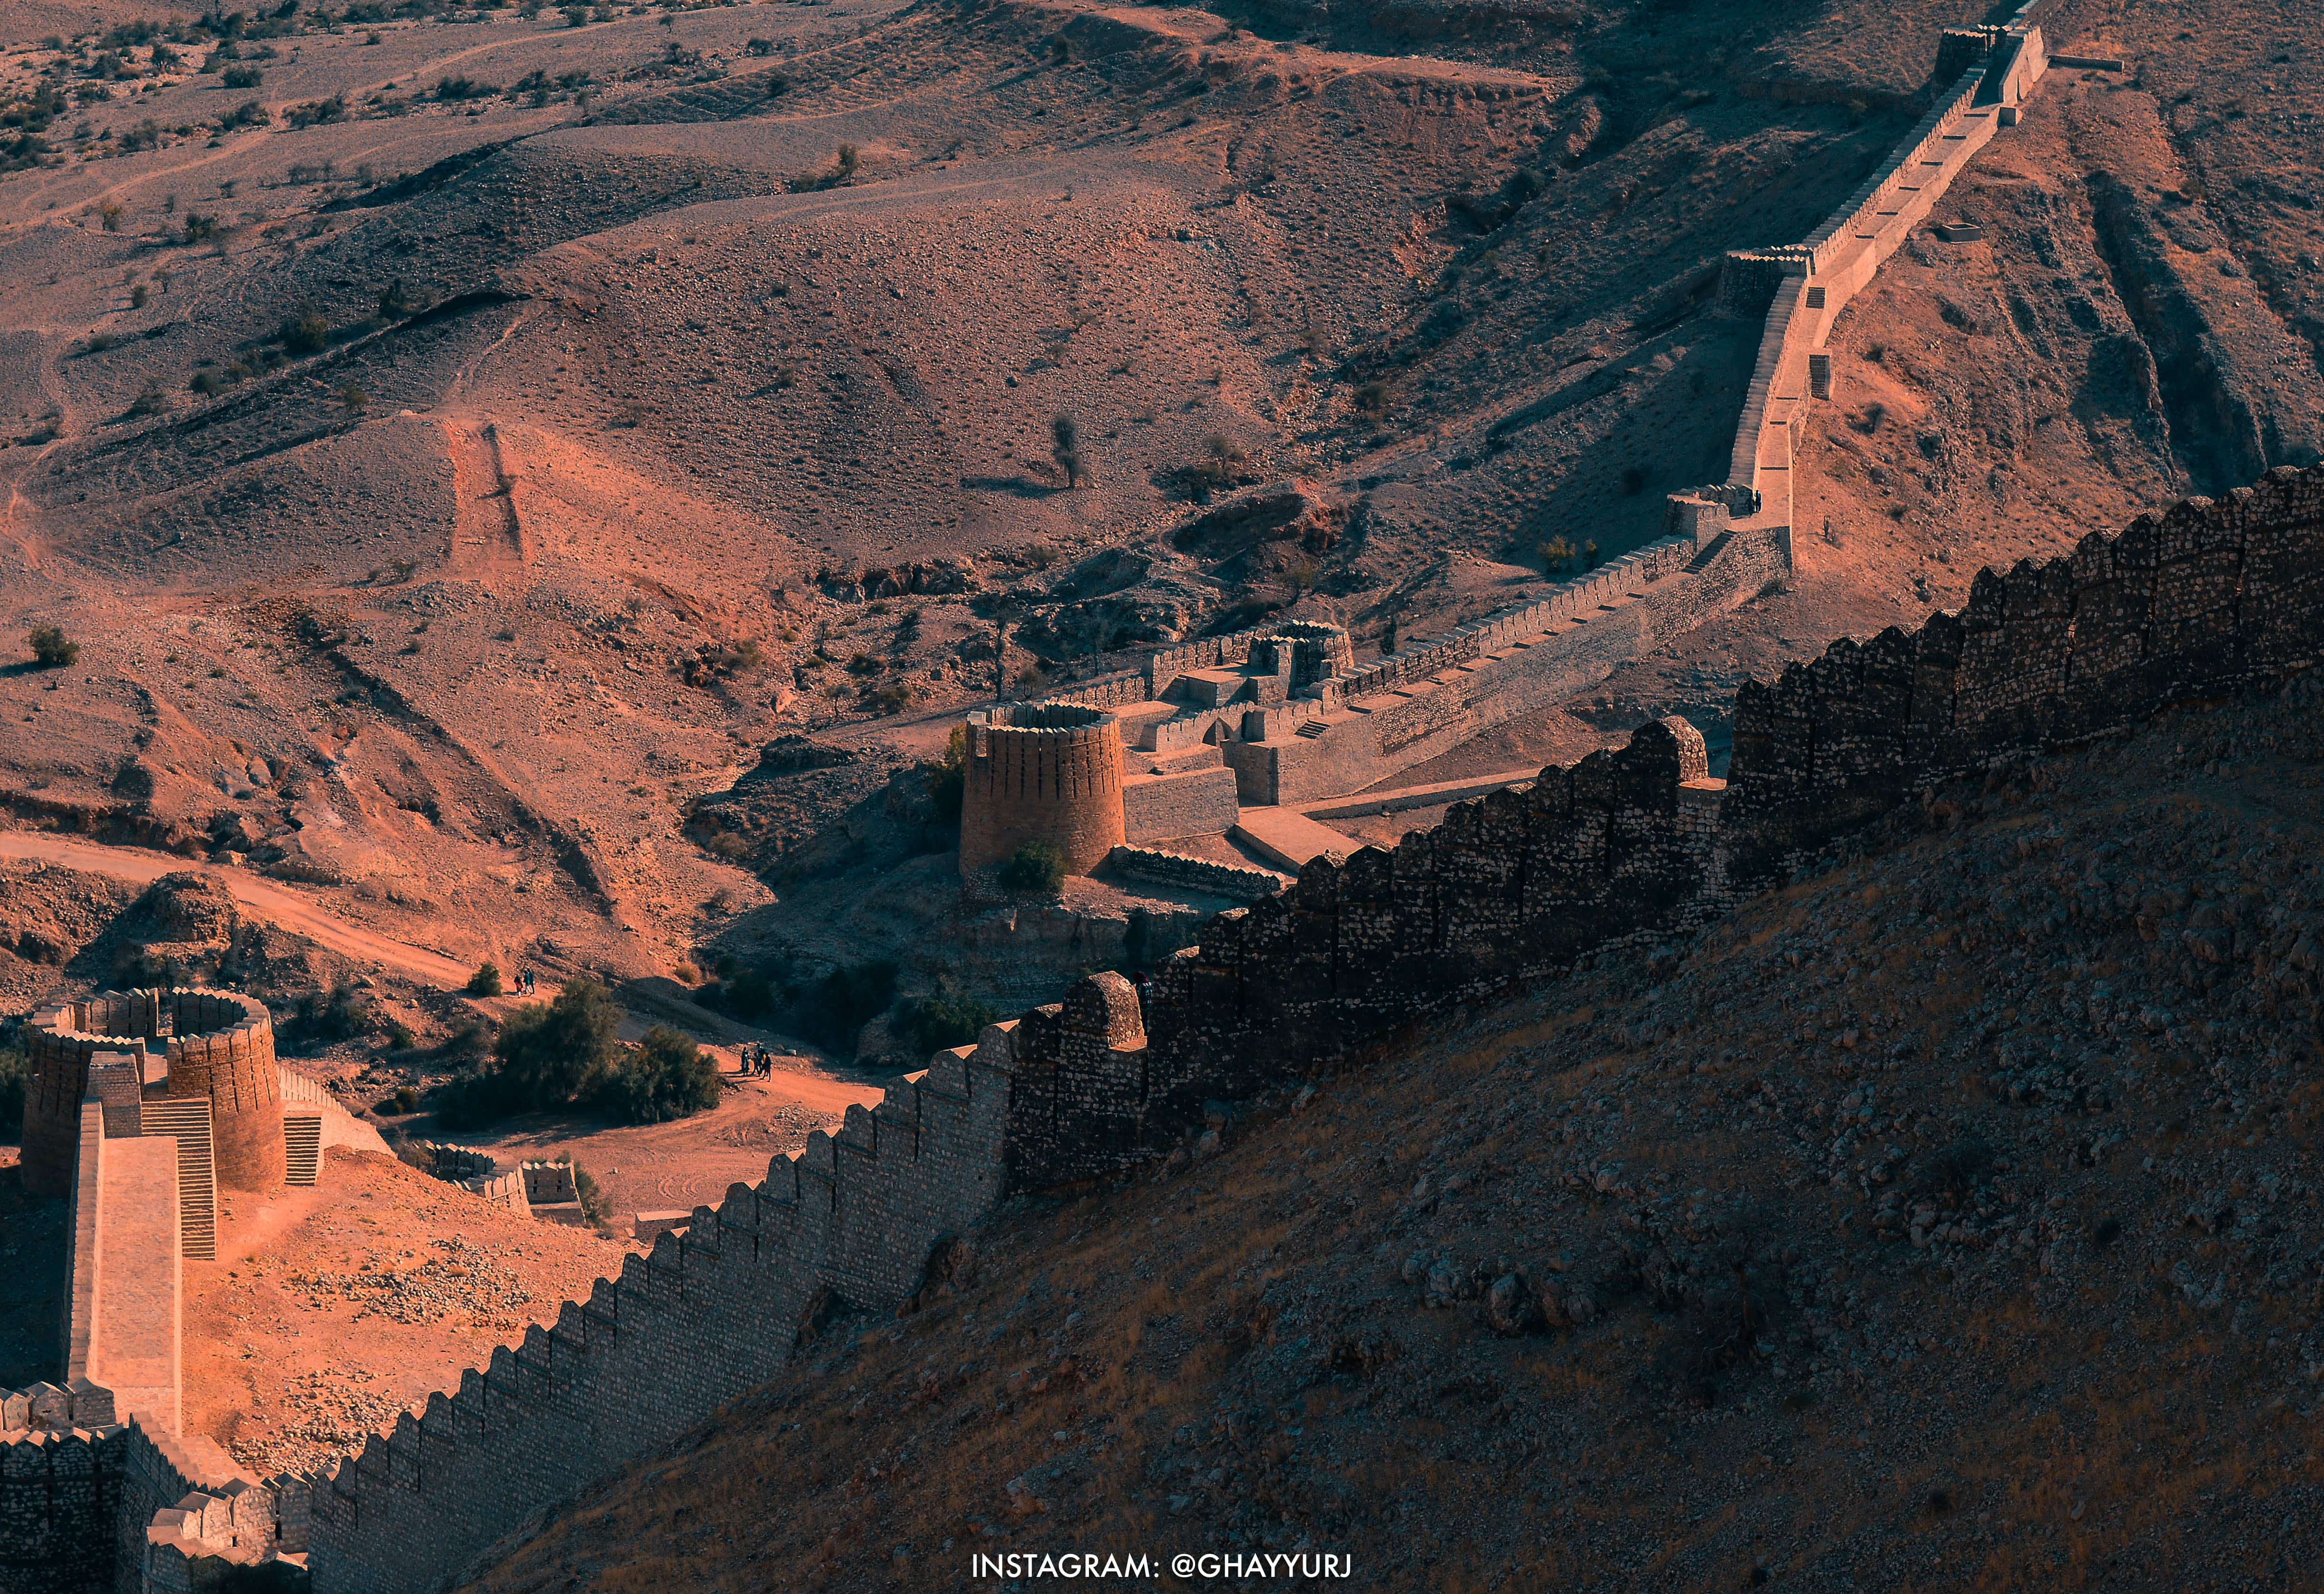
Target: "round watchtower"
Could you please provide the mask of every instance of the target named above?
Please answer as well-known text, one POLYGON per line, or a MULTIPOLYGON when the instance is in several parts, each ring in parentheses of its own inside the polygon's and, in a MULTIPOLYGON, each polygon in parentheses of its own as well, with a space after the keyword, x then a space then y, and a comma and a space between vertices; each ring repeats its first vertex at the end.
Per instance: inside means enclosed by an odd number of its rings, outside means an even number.
POLYGON ((1059 849, 1071 873, 1087 874, 1123 841, 1123 748, 1115 714, 1077 705, 1001 705, 969 715, 959 859, 964 877, 1006 860, 1029 843, 1046 842, 1059 849))
POLYGON ((47 1194, 64 1194, 73 1181, 80 1110, 92 1058, 101 1053, 161 1054, 167 1058, 166 1096, 205 1098, 211 1103, 213 1153, 217 1181, 225 1187, 262 1192, 281 1184, 285 1168, 281 1087, 270 1018, 263 1003, 237 994, 206 990, 141 990, 106 993, 38 1012, 29 1032, 32 1076, 25 1106, 23 1178, 28 1190, 47 1194))

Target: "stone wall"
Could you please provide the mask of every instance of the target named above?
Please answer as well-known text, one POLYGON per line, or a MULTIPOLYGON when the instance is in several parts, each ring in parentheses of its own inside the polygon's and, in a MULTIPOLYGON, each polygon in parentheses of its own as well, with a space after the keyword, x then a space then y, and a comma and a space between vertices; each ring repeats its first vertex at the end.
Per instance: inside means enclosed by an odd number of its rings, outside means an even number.
MULTIPOLYGON (((1168 1146, 1195 1122, 1204 1097, 1245 1095, 1310 1069, 1333 1065, 1425 1014, 1596 955, 1683 933, 1725 911, 1738 895, 1775 888, 1831 839, 1948 780, 2134 726, 2176 705, 2226 699, 2312 667, 2324 651, 2324 466, 2280 470, 2218 502, 2193 498, 2113 536, 2092 534, 2069 557, 1978 575, 1965 609, 1860 644, 1843 639, 1816 660, 1738 693, 1729 779, 1708 779, 1700 735, 1680 720, 1644 726, 1626 746, 1451 808, 1442 826, 1337 862, 1319 858, 1281 895, 1219 916, 1157 974, 1140 1015, 1149 1044, 1134 1058, 1046 1041, 1047 1098, 1074 1104, 1066 1117, 1035 1101, 1011 1109, 1009 1150, 1012 1187, 1100 1176, 1168 1146)), ((1072 1025, 1054 1008, 1024 1015, 1023 1027, 1072 1025)))
MULTIPOLYGON (((1963 613, 1829 652, 1738 696, 1731 780, 1710 779, 1700 736, 1682 720, 1644 725, 1627 745, 1453 808, 1438 829, 1309 867, 1280 895, 1217 916, 1143 992, 1105 973, 950 1052, 807 1153, 729 1195, 540 1329, 312 1486, 309 1557, 318 1594, 414 1594, 445 1586, 524 1517, 667 1442, 788 1364, 836 1312, 906 1307, 958 1254, 949 1241, 987 1214, 1001 1193, 1107 1175, 1180 1141, 1212 1097, 1237 1098, 1348 1060, 1407 1024, 1579 960, 1649 947, 1724 912, 1739 893, 1775 885, 1830 838, 1948 778, 2111 733, 2179 704, 2220 699, 2311 667, 2324 645, 2324 469, 2282 470, 2218 503, 2194 499, 2057 560, 1981 576, 1963 613)), ((275 1479, 286 1545, 298 1534, 298 1479, 275 1479)))
POLYGON ((600 1280, 587 1302, 565 1304, 552 1330, 536 1330, 411 1417, 314 1485, 308 1543, 316 1589, 386 1594, 439 1588, 527 1515, 681 1434, 724 1403, 773 1377, 836 1312, 889 1312, 916 1291, 944 1240, 985 1214, 1002 1191, 1002 1147, 1016 1058, 1010 1026, 995 1026, 973 1052, 940 1055, 927 1072, 892 1090, 873 1111, 853 1107, 836 1138, 816 1133, 798 1161, 776 1158, 763 1184, 733 1186, 718 1209, 698 1208, 685 1235, 662 1235, 650 1257, 628 1257, 618 1280, 600 1280))

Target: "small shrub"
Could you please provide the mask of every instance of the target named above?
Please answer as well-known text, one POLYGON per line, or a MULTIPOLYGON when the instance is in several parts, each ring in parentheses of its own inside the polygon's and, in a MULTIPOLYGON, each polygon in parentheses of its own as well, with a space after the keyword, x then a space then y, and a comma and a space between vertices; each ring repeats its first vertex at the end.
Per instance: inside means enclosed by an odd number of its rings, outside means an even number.
POLYGON ((69 639, 60 628, 54 624, 47 624, 36 628, 27 635, 27 640, 37 668, 48 668, 69 666, 78 660, 80 651, 80 644, 69 639))
POLYGON ((1621 491, 1625 496, 1636 496, 1645 490, 1646 480, 1646 473, 1643 467, 1635 466, 1625 467, 1620 475, 1621 491))
POLYGON ((343 98, 336 95, 327 99, 293 106, 285 112, 285 120, 290 126, 296 129, 343 121, 346 115, 343 98))
POLYGON ((229 131, 246 126, 265 125, 272 120, 264 106, 257 99, 245 102, 220 118, 219 124, 221 131, 229 131))
POLYGON ((440 78, 434 92, 438 100, 450 102, 493 97, 499 91, 493 86, 459 74, 440 78))
POLYGON ((753 37, 747 41, 746 48, 750 55, 764 57, 773 53, 775 47, 774 41, 762 37, 753 37))
POLYGON ((488 961, 480 963, 465 988, 466 994, 482 997, 496 997, 503 993, 503 974, 494 963, 488 961))
POLYGON ((100 207, 100 217, 103 232, 115 233, 118 231, 124 208, 118 200, 106 199, 100 207))
POLYGON ((1537 552, 1543 563, 1545 573, 1554 573, 1569 569, 1576 556, 1576 549, 1570 539, 1563 536, 1554 536, 1537 545, 1537 552))
POLYGON ((247 65, 237 65, 226 69, 221 76, 221 86, 229 89, 246 89, 259 87, 263 79, 263 72, 258 67, 247 65))
POLYGON ((337 397, 345 409, 352 414, 361 414, 367 405, 367 396, 364 389, 350 382, 338 390, 337 397))
POLYGON ((124 414, 124 419, 141 419, 165 412, 168 408, 167 395, 157 386, 147 386, 130 405, 124 414))
POLYGON ((131 304, 133 309, 143 309, 150 301, 151 287, 148 283, 139 282, 133 287, 131 294, 131 304))
POLYGON ((217 230, 217 219, 212 216, 189 211, 182 220, 183 237, 186 244, 192 244, 213 237, 217 230))
POLYGON ((329 336, 329 324, 318 309, 309 305, 284 320, 280 332, 280 339, 288 352, 296 355, 318 353, 327 346, 329 336))
POLYGON ((960 822, 964 797, 964 769, 966 756, 966 733, 964 725, 954 726, 945 752, 936 763, 928 769, 926 778, 927 792, 941 824, 956 829, 960 822))
POLYGON ((962 995, 941 985, 936 991, 924 998, 908 999, 898 1005, 894 1027, 896 1035, 911 1051, 923 1055, 952 1047, 973 1044, 984 1027, 999 1017, 990 1005, 962 995))
POLYGON ((1066 861, 1061 851, 1049 842, 1031 842, 1018 849, 1001 866, 999 878, 1002 886, 1008 889, 1044 895, 1057 895, 1066 874, 1066 861))

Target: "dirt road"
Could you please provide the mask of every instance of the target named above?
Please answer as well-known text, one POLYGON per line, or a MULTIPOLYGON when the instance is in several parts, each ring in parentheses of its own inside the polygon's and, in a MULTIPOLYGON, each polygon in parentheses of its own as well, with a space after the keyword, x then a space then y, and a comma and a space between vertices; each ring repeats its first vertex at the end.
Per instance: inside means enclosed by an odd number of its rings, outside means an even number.
POLYGON ((45 833, 0 832, 0 859, 52 862, 143 886, 172 872, 198 872, 223 882, 244 910, 254 917, 304 935, 336 953, 373 963, 422 981, 456 990, 466 983, 472 970, 450 958, 386 937, 346 922, 281 884, 254 878, 245 871, 206 865, 167 853, 131 847, 106 845, 45 833))

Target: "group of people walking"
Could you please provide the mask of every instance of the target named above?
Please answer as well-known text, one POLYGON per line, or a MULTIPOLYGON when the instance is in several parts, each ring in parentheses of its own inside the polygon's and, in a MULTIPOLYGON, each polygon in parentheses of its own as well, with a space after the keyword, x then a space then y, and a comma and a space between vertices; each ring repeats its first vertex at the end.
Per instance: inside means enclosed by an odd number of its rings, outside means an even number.
POLYGON ((766 1046, 757 1043, 744 1043, 740 1051, 741 1071, 743 1077, 749 1078, 768 1076, 771 1073, 775 1054, 766 1046))

